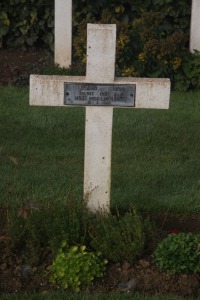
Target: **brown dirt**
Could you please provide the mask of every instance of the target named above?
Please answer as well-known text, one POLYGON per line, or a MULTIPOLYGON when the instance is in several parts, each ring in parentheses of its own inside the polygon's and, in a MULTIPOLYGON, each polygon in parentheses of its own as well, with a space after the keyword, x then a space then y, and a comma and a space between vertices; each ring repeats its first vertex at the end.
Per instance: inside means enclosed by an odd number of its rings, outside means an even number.
MULTIPOLYGON (((108 265, 106 274, 103 279, 95 282, 92 286, 87 289, 91 294, 93 291, 106 292, 118 291, 122 293, 129 291, 138 291, 145 294, 157 294, 155 293, 167 294, 172 293, 184 296, 200 296, 200 275, 194 274, 184 274, 173 276, 159 271, 153 263, 153 247, 150 247, 144 256, 134 264, 131 265, 126 262, 108 265)), ((26 291, 43 292, 57 289, 50 284, 47 275, 49 266, 51 263, 53 256, 49 249, 41 249, 41 257, 40 262, 36 265, 30 265, 24 264, 24 258, 19 252, 11 250, 9 237, 6 234, 5 226, 6 224, 6 211, 0 208, 0 292, 14 293, 26 291)), ((35 50, 12 50, 14 49, 4 50, 0 49, 0 84, 27 84, 31 73, 40 73, 43 68, 52 62, 52 57, 43 49, 35 50)), ((152 216, 156 223, 159 230, 159 239, 164 237, 170 230, 176 229, 180 231, 200 233, 200 219, 198 215, 190 217, 176 216, 172 216, 166 213, 162 215, 156 215, 152 216)))
POLYGON ((40 73, 46 66, 53 63, 52 55, 43 49, 24 50, 14 49, 0 49, 0 84, 15 84, 19 85, 28 84, 29 80, 29 74, 35 74, 40 73))
MULTIPOLYGON (((200 275, 194 274, 190 274, 172 275, 160 272, 153 263, 153 257, 149 255, 139 260, 134 264, 131 265, 126 262, 108 265, 106 273, 103 279, 95 281, 94 284, 87 288, 86 291, 91 293, 96 292, 106 293, 117 292, 123 293, 128 292, 133 292, 137 291, 143 294, 153 295, 158 293, 163 294, 174 294, 184 296, 191 296, 195 297, 200 296, 200 275)), ((1 253, 0 260, 0 291, 6 293, 39 292, 48 292, 58 289, 49 283, 48 274, 49 266, 52 260, 53 255, 49 249, 41 249, 41 254, 43 258, 38 265, 23 264, 23 258, 17 253, 12 251, 9 247, 9 241, 2 240, 0 243, 0 249, 1 253)))

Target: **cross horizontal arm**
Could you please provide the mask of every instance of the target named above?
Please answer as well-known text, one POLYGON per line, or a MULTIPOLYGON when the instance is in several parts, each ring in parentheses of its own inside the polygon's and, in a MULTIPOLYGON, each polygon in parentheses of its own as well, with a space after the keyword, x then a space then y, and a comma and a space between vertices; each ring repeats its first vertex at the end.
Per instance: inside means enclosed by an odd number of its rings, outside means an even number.
MULTIPOLYGON (((114 81, 110 83, 114 85, 123 84, 136 85, 135 108, 164 109, 169 109, 170 89, 170 80, 166 78, 152 78, 118 77, 114 81)), ((64 83, 89 83, 85 76, 63 76, 41 75, 30 75, 30 105, 43 106, 66 106, 64 103, 64 83)))

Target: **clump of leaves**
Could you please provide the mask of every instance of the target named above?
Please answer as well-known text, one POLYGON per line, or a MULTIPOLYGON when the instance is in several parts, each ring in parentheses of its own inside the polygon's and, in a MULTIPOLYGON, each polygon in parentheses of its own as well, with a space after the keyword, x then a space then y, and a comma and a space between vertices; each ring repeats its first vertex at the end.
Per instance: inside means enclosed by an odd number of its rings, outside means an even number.
POLYGON ((182 64, 178 73, 175 73, 174 77, 175 85, 175 89, 180 91, 195 90, 200 90, 200 52, 198 51, 194 51, 194 53, 184 52, 182 55, 182 64))
POLYGON ((175 29, 171 30, 169 23, 166 19, 166 15, 159 12, 148 11, 142 14, 140 18, 134 20, 133 25, 134 37, 137 42, 137 47, 135 52, 136 56, 134 63, 135 68, 138 72, 139 76, 158 77, 170 77, 173 81, 173 76, 179 69, 182 63, 180 55, 182 53, 188 38, 187 32, 183 32, 182 28, 174 30, 175 29))
POLYGON ((115 262, 126 261, 132 263, 138 258, 142 256, 145 248, 147 238, 146 231, 147 226, 150 233, 151 224, 148 221, 148 226, 142 219, 136 212, 133 208, 131 211, 124 214, 124 216, 108 214, 102 214, 100 213, 95 215, 89 227, 90 245, 97 251, 101 251, 104 256, 111 261, 115 262))
POLYGON ((42 0, 29 1, 25 0, 12 0, 8 1, 0 1, 0 38, 3 37, 3 46, 16 48, 21 47, 32 47, 38 45, 47 45, 53 51, 53 40, 54 32, 53 34, 54 24, 54 9, 52 1, 47 4, 42 0))
POLYGON ((158 246, 154 254, 155 262, 158 268, 162 271, 166 271, 172 274, 175 274, 183 272, 187 272, 200 273, 200 236, 190 233, 187 234, 183 233, 178 234, 169 234, 158 246))
POLYGON ((61 203, 57 202, 49 203, 45 205, 31 201, 21 204, 20 207, 11 209, 8 216, 8 232, 12 239, 13 247, 19 249, 26 259, 26 263, 36 264, 40 262, 40 249, 49 246, 54 250, 55 250, 64 238, 67 241, 68 245, 73 245, 76 243, 84 243, 86 233, 85 216, 85 207, 81 201, 76 201, 72 196, 68 196, 65 202, 61 203), (53 221, 53 227, 52 224, 52 219, 53 221))
POLYGON ((68 249, 66 241, 62 241, 61 245, 55 258, 50 269, 52 274, 50 278, 51 282, 56 284, 64 289, 68 289, 69 288, 76 292, 79 292, 81 287, 90 285, 95 278, 102 277, 105 270, 105 265, 107 264, 107 260, 101 258, 100 253, 90 252, 86 251, 86 246, 74 246, 68 249))

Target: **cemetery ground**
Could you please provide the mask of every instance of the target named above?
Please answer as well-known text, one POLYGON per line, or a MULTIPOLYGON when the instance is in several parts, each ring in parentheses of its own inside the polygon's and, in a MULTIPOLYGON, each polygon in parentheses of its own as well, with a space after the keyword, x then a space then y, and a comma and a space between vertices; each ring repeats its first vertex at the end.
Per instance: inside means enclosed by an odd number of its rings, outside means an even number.
MULTIPOLYGON (((200 297, 200 278, 198 274, 189 274, 171 275, 159 271, 154 264, 152 254, 156 244, 173 230, 200 233, 200 162, 199 158, 200 140, 200 93, 196 92, 180 93, 172 92, 169 111, 114 109, 112 160, 112 173, 111 206, 114 210, 116 206, 122 214, 132 205, 144 216, 149 218, 155 223, 154 238, 145 250, 144 255, 133 264, 121 263, 109 263, 104 278, 96 282, 80 295, 67 294, 67 299, 109 299, 121 299, 156 300, 165 299, 165 296, 160 296, 156 293, 165 294, 167 299, 179 299, 178 296, 200 297), (137 286, 129 293, 120 291, 119 284, 133 277, 137 279, 137 286)), ((1 192, 0 242, 1 255, 0 262, 0 285, 2 299, 66 299, 66 293, 58 292, 48 279, 48 268, 54 255, 48 246, 32 252, 28 260, 20 250, 13 247, 23 232, 20 222, 27 221, 32 212, 37 213, 44 209, 45 214, 43 220, 39 219, 42 225, 47 219, 51 227, 57 224, 57 219, 48 219, 47 211, 54 209, 55 202, 61 207, 65 206, 66 199, 70 198, 73 202, 82 201, 83 181, 84 133, 85 116, 82 108, 73 109, 34 107, 30 107, 28 101, 28 86, 14 87, 27 83, 28 74, 40 72, 49 62, 44 53, 22 51, 23 52, 9 51, 0 51, 0 121, 0 153, 1 173, 0 188, 1 192), (12 220, 16 225, 8 234, 8 223, 12 220), (40 297, 34 294, 36 292, 41 293, 40 297), (40 257, 31 257, 36 253, 40 257), (19 294, 27 292, 28 296, 19 294)))

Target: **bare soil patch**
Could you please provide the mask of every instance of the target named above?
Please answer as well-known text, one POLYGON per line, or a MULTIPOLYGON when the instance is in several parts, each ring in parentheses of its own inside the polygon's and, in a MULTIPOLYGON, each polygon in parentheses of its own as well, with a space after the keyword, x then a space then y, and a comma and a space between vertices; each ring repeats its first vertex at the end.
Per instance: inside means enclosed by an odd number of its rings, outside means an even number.
MULTIPOLYGON (((133 292, 137 291, 146 294, 151 295, 159 293, 164 295, 167 294, 174 294, 184 296, 200 296, 200 275, 194 274, 188 274, 172 275, 160 272, 153 263, 153 256, 148 255, 131 265, 126 262, 115 264, 110 263, 107 268, 106 274, 102 280, 96 280, 86 291, 91 293, 96 292, 100 292, 109 293, 114 291, 123 293, 128 292, 133 292)), ((9 243, 6 241, 1 241, 0 248, 1 253, 0 264, 0 291, 5 293, 38 292, 44 292, 56 290, 56 287, 50 284, 48 274, 49 266, 52 260, 53 255, 49 249, 41 249, 41 257, 44 257, 38 265, 23 264, 23 258, 16 252, 12 252, 9 248, 9 243)))
POLYGON ((38 74, 48 65, 53 63, 53 55, 48 52, 44 49, 32 49, 27 50, 15 49, 0 49, 0 84, 6 85, 11 84, 19 85, 28 84, 29 80, 29 74, 38 74))

